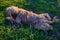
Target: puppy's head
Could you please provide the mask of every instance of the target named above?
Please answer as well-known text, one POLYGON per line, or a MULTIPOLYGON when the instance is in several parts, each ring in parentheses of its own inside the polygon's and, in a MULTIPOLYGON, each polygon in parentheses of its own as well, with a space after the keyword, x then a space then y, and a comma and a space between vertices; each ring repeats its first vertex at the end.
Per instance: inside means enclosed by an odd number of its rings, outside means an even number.
POLYGON ((18 11, 18 7, 12 6, 10 8, 9 6, 6 10, 6 15, 9 17, 13 17, 15 19, 17 17, 18 11))

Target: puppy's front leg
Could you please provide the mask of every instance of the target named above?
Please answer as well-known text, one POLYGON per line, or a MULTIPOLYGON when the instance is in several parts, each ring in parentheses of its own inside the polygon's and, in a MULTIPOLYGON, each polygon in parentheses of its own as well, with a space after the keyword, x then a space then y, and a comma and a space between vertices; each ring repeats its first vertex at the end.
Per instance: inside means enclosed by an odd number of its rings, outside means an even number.
POLYGON ((18 17, 13 21, 19 24, 21 24, 21 22, 22 20, 18 17))
POLYGON ((11 17, 7 17, 6 20, 13 24, 13 20, 14 21, 11 17))

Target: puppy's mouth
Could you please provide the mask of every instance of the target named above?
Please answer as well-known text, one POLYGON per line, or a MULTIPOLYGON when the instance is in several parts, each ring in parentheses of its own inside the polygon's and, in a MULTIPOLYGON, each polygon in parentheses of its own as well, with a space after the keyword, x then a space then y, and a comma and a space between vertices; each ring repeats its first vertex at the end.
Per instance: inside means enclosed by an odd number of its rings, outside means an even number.
POLYGON ((17 15, 18 14, 12 14, 13 19, 16 19, 17 15))

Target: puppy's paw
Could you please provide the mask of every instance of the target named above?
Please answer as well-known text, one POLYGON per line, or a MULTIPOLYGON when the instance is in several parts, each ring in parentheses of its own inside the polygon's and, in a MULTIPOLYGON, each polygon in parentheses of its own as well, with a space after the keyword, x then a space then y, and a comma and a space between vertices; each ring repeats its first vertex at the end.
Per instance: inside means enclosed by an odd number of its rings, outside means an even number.
POLYGON ((13 23, 13 20, 9 17, 7 17, 6 20, 7 21, 11 23, 13 23))

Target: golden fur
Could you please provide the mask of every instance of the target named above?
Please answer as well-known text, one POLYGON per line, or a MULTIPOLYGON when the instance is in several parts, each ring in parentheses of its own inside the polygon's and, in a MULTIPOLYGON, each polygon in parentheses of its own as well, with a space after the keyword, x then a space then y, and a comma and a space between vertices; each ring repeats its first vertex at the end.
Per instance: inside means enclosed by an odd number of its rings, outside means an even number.
POLYGON ((16 7, 17 6, 10 6, 12 7, 8 7, 6 10, 6 14, 7 16, 13 18, 11 19, 15 19, 13 20, 17 22, 19 20, 20 20, 28 24, 30 24, 34 26, 36 27, 34 28, 40 28, 44 30, 45 28, 45 30, 54 28, 48 23, 52 23, 51 22, 53 23, 53 21, 51 21, 51 19, 47 13, 45 14, 41 14, 39 15, 31 11, 28 11, 24 9, 16 7), (13 17, 14 15, 15 17, 16 18, 13 17), (48 18, 45 17, 46 15, 47 17, 48 18), (36 25, 37 23, 37 27, 36 25), (13 15, 13 16, 12 17, 12 15, 13 15))

